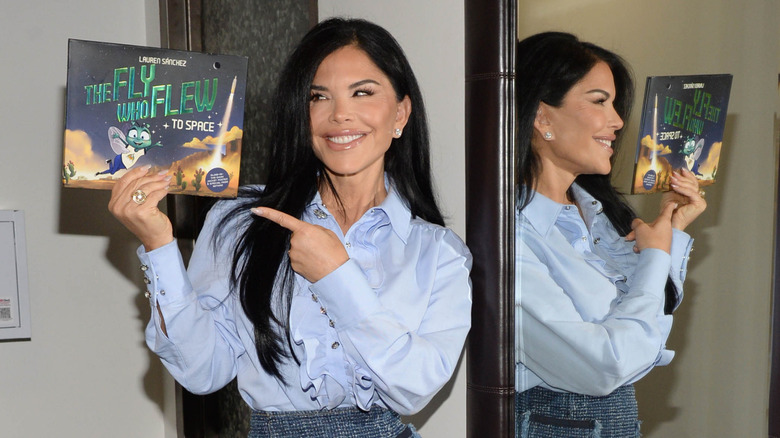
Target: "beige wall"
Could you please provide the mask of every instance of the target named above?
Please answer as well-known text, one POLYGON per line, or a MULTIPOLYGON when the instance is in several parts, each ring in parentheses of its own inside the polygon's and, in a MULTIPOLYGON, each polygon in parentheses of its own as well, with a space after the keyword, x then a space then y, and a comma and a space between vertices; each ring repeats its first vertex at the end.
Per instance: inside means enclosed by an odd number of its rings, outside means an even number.
MULTIPOLYGON (((726 0, 646 1, 519 0, 519 34, 521 38, 543 30, 565 30, 611 49, 624 56, 634 69, 640 101, 646 76, 700 73, 732 73, 734 77, 718 182, 707 189, 708 211, 689 229, 696 239, 686 284, 684 302, 677 314, 669 346, 678 352, 671 366, 658 368, 637 385, 644 437, 764 437, 767 431, 769 341, 772 275, 774 202, 778 144, 773 132, 778 106, 778 76, 780 57, 780 2, 763 0, 730 1, 726 0)), ((615 185, 628 193, 633 163, 633 142, 627 141, 616 169, 615 185)), ((628 197, 648 218, 656 215, 658 198, 653 194, 628 197)), ((635 139, 639 120, 635 116, 628 125, 626 139, 635 139)), ((641 102, 635 103, 635 115, 641 102)))
MULTIPOLYGON (((138 0, 71 0, 66 2, 27 0, 6 8, 0 16, 0 103, 0 124, 4 133, 0 166, 0 209, 19 209, 25 212, 32 340, 23 342, 0 343, 0 437, 164 437, 165 429, 161 407, 164 403, 161 366, 144 347, 142 329, 149 312, 141 294, 142 286, 133 253, 136 243, 106 212, 107 192, 62 191, 59 178, 64 121, 64 105, 68 37, 136 44, 154 43, 147 38, 147 22, 157 28, 156 1, 138 0)), ((149 33, 154 39, 159 31, 149 33)))

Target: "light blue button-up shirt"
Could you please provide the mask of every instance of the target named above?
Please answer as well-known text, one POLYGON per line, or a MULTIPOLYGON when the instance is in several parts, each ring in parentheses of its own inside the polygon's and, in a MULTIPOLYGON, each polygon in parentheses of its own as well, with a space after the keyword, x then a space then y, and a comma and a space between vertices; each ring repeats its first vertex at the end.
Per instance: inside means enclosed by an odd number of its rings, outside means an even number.
POLYGON ((356 406, 367 411, 374 403, 405 415, 419 411, 452 376, 470 326, 471 288, 469 277, 472 259, 464 243, 450 229, 412 218, 409 210, 391 187, 383 204, 371 209, 344 234, 317 194, 301 219, 331 230, 341 239, 351 259, 313 285, 298 274, 289 319, 293 347, 300 364, 291 359, 280 365, 287 386, 263 372, 255 350, 253 326, 242 310, 236 291, 231 293, 228 280, 235 237, 242 232, 238 229, 214 252, 211 240, 220 219, 233 205, 231 201, 219 203, 210 211, 186 271, 175 242, 147 253, 140 247, 137 253, 146 270, 152 317, 146 329, 146 341, 178 382, 193 393, 212 393, 236 377, 243 399, 255 410, 288 411, 356 406), (168 336, 161 331, 157 305, 164 316, 168 336))
POLYGON ((671 255, 660 249, 645 249, 639 255, 633 252, 634 242, 628 242, 616 232, 603 212, 601 204, 575 184, 572 189, 583 216, 575 206, 560 204, 538 193, 516 218, 516 312, 516 389, 520 392, 538 385, 554 390, 605 396, 621 385, 635 382, 657 365, 667 365, 674 355, 665 345, 672 323, 672 315, 664 315, 665 285, 669 275, 679 290, 678 304, 682 297, 682 287, 692 240, 686 233, 674 229, 671 255))

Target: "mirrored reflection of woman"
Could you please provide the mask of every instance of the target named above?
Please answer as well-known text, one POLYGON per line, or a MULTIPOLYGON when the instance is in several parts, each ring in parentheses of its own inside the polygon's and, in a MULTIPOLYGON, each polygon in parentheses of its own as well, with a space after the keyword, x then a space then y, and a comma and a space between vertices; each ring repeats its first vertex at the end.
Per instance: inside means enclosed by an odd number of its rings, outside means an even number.
POLYGON ((618 137, 632 104, 633 85, 630 73, 620 56, 565 33, 550 32, 534 35, 520 42, 517 51, 517 170, 518 192, 516 215, 516 427, 518 437, 639 437, 637 406, 632 384, 656 366, 669 364, 674 354, 665 346, 672 324, 672 312, 680 303, 692 239, 683 230, 707 207, 694 175, 686 170, 674 172, 672 190, 663 195, 659 215, 651 223, 640 220, 611 183, 611 170, 618 137))
POLYGON ((172 234, 170 221, 156 206, 167 193, 168 177, 137 168, 127 173, 114 188, 109 210, 143 243, 138 252, 147 281, 152 315, 145 339, 179 383, 194 393, 213 393, 236 377, 241 397, 253 408, 250 437, 411 437, 420 435, 398 417, 418 412, 452 376, 470 325, 470 252, 452 230, 446 229, 433 192, 430 174, 428 128, 421 94, 408 61, 393 37, 380 27, 362 20, 329 19, 316 26, 302 40, 282 71, 275 99, 268 183, 263 187, 248 187, 237 200, 219 202, 209 213, 186 271, 172 234))

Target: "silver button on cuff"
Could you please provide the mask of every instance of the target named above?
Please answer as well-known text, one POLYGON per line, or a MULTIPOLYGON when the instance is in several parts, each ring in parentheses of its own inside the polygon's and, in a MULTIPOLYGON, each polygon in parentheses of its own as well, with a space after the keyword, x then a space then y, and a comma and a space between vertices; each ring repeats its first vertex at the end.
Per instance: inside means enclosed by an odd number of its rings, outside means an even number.
POLYGON ((336 349, 340 346, 339 342, 334 342, 331 346, 332 349, 336 349))

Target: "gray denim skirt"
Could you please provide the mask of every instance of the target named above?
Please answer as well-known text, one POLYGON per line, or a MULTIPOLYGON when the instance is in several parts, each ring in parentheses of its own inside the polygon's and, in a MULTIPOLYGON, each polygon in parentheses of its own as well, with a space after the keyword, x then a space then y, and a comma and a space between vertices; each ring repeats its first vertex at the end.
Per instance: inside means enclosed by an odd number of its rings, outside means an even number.
POLYGON ((603 397, 589 396, 580 394, 555 392, 541 387, 536 387, 516 394, 516 438, 632 438, 641 436, 634 387, 630 385, 626 385, 603 397))
POLYGON ((249 438, 364 438, 420 438, 413 426, 404 424, 397 413, 374 405, 369 411, 362 411, 356 408, 341 408, 330 410, 280 412, 260 411, 253 411, 251 416, 249 438))

